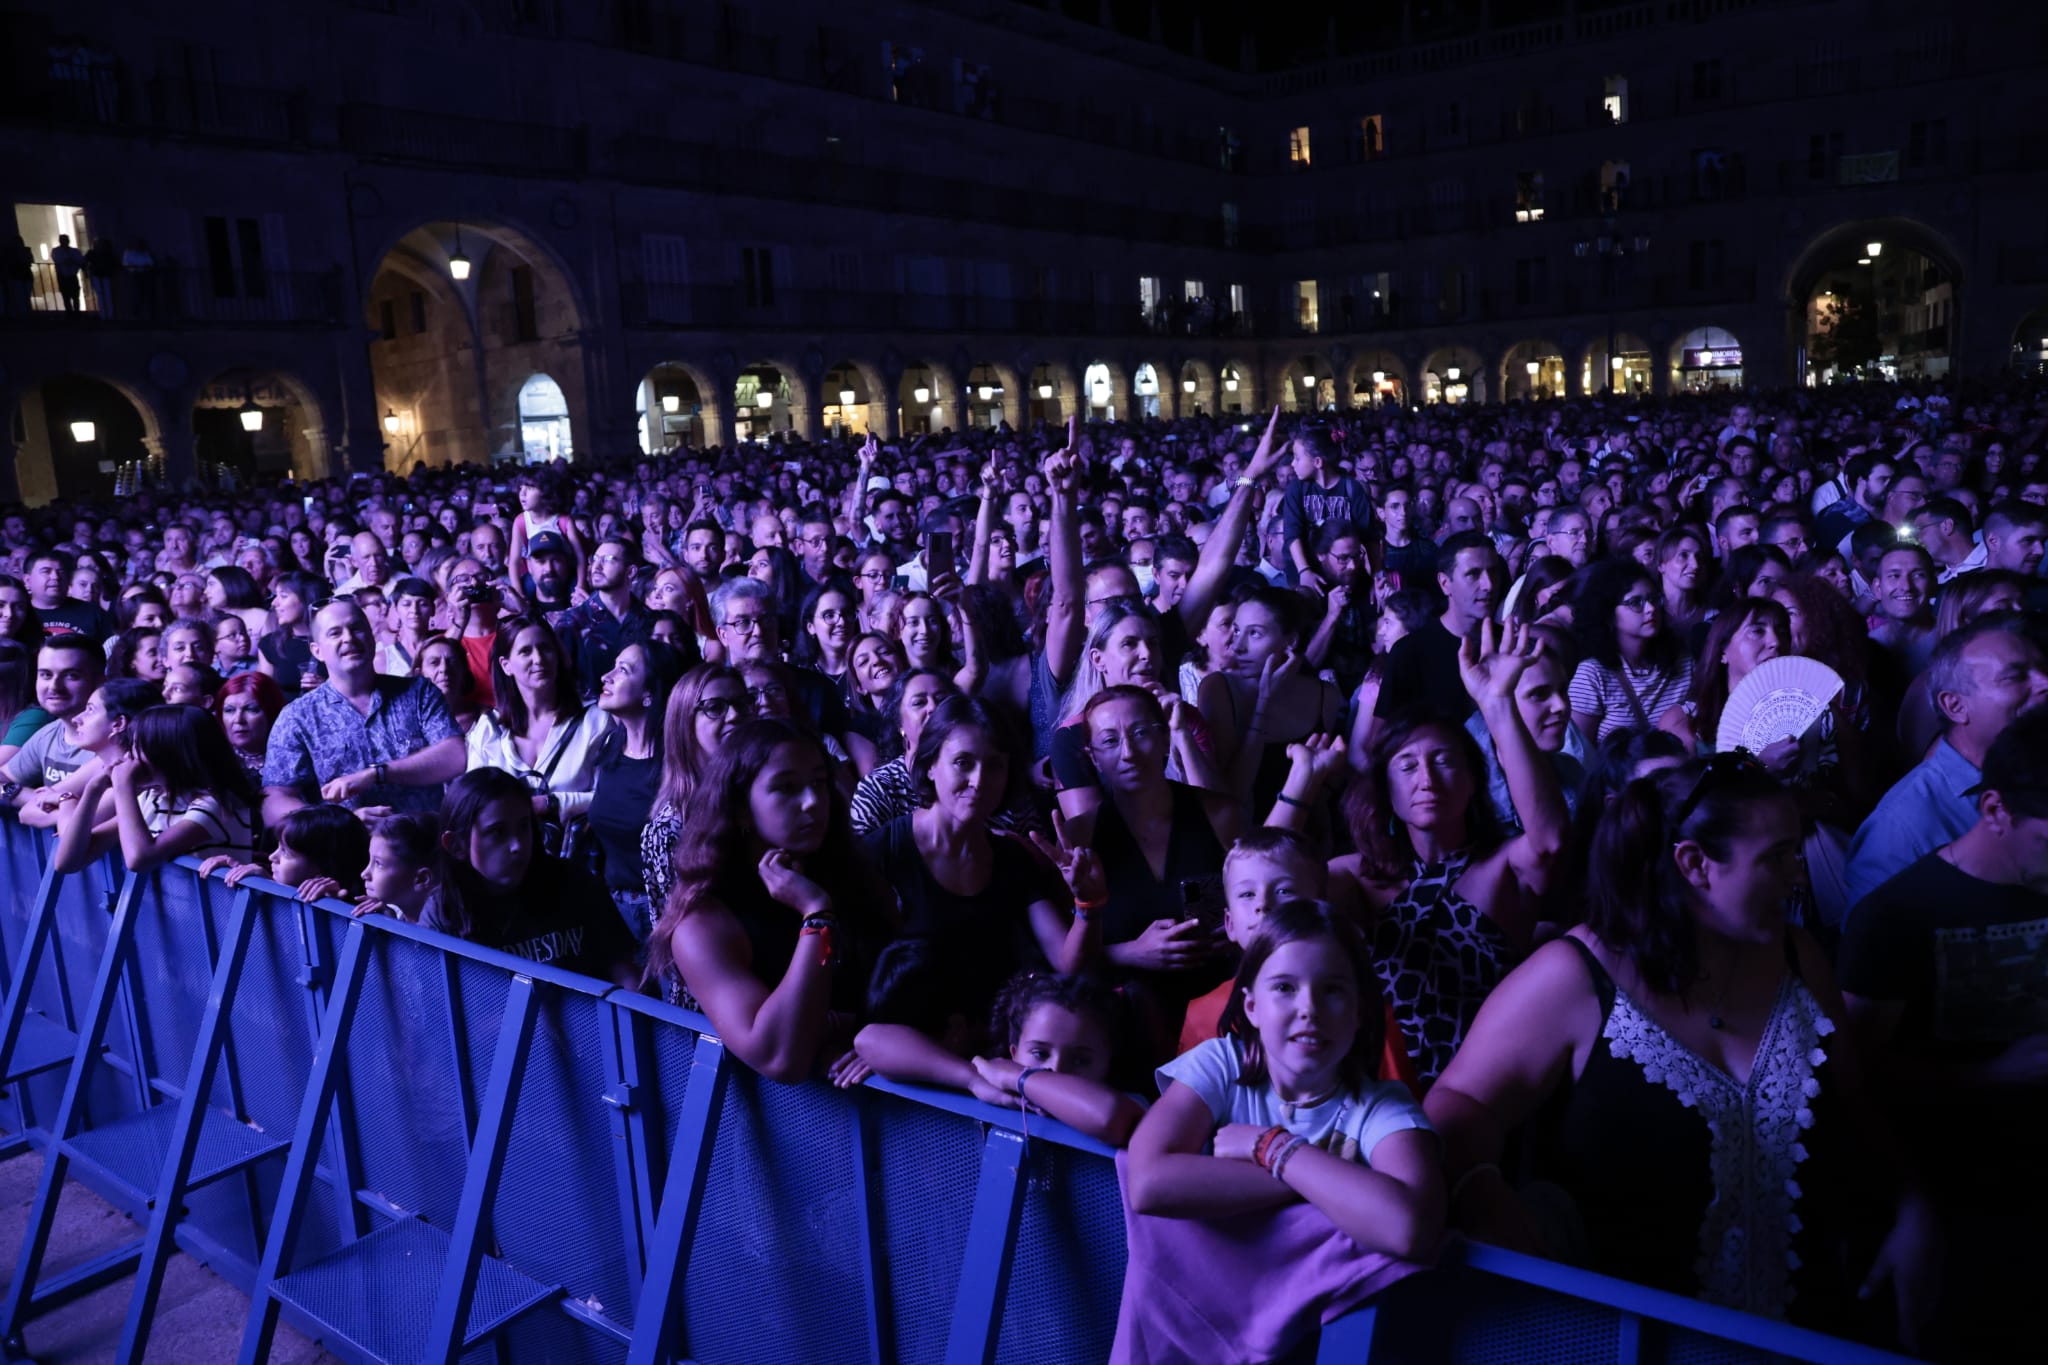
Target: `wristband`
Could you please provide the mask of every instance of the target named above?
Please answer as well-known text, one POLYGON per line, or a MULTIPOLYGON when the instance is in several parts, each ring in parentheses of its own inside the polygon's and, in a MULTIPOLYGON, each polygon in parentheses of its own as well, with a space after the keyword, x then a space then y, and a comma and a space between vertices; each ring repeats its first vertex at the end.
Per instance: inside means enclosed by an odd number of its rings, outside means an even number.
POLYGON ((383 762, 378 762, 373 765, 374 778, 377 785, 386 785, 388 781, 388 765, 383 762))
POLYGON ((1035 1065, 1024 1068, 1019 1074, 1015 1083, 1016 1093, 1020 1099, 1029 1104, 1028 1098, 1025 1093, 1025 1085, 1031 1075, 1051 1070, 1051 1068, 1043 1065, 1035 1065))
POLYGON ((1255 1163, 1263 1169, 1270 1171, 1272 1157, 1279 1144, 1292 1135, 1282 1126, 1275 1125, 1265 1130, 1255 1142, 1252 1155, 1255 1163))
POLYGON ((1235 482, 1237 487, 1243 489, 1249 489, 1253 487, 1255 482, 1251 477, 1241 475, 1235 482))
POLYGON ((1284 1168, 1296 1152, 1309 1141, 1300 1135, 1293 1135, 1290 1140, 1281 1145, 1271 1157, 1268 1169, 1275 1180, 1284 1183, 1284 1168))
POLYGON ((836 927, 837 923, 836 915, 829 912, 816 912, 805 917, 802 922, 802 927, 806 930, 826 930, 836 927))
POLYGON ((1091 901, 1085 901, 1076 896, 1073 903, 1073 908, 1076 915, 1085 921, 1091 918, 1094 912, 1103 908, 1107 905, 1107 897, 1091 901))
POLYGON ((1277 801, 1291 807, 1300 808, 1304 807, 1306 803, 1289 796, 1284 791, 1275 794, 1277 801))

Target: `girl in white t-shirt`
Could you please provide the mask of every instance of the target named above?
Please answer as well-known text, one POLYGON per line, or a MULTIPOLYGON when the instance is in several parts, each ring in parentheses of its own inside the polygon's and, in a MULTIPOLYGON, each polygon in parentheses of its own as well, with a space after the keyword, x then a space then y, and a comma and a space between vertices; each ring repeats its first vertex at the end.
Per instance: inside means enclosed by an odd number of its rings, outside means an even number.
POLYGON ((1136 1213, 1196 1219, 1247 1213, 1307 1201, 1363 1250, 1424 1262, 1433 1259, 1445 1225, 1445 1193, 1438 1141, 1404 1084, 1375 1078, 1385 1018, 1363 936, 1322 902, 1290 901, 1271 912, 1245 955, 1221 1023, 1224 1033, 1158 1068, 1162 1097, 1140 1123, 1130 1143, 1127 1196, 1136 1213))

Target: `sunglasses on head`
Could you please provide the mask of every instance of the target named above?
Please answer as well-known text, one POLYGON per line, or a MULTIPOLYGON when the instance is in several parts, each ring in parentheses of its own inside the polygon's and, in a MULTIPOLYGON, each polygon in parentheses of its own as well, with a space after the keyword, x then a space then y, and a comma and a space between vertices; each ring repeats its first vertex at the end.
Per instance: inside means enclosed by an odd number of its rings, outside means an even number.
POLYGON ((1739 749, 1714 754, 1707 758, 1700 772, 1674 813, 1671 824, 1673 832, 1681 828, 1713 786, 1747 775, 1769 775, 1769 771, 1749 750, 1739 749))

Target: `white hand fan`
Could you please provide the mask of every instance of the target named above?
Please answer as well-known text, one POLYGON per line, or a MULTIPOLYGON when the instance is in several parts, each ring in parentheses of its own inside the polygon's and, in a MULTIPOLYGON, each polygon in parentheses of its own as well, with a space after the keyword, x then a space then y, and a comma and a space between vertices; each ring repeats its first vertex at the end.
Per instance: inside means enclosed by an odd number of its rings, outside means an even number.
POLYGON ((1756 754, 1783 738, 1799 738, 1808 731, 1845 687, 1842 677, 1822 662, 1805 656, 1779 656, 1759 665, 1732 690, 1722 712, 1716 743, 1718 752, 1729 752, 1739 747, 1756 754))

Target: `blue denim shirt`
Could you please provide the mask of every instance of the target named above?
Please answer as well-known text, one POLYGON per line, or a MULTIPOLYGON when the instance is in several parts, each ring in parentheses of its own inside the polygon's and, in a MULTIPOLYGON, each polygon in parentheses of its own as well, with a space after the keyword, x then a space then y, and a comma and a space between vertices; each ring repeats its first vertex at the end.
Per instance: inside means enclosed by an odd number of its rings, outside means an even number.
MULTIPOLYGON (((266 751, 263 780, 266 787, 291 788, 308 801, 320 801, 319 787, 330 780, 383 763, 393 763, 460 734, 439 691, 423 679, 377 675, 375 697, 366 716, 328 682, 286 705, 273 727, 266 751)), ((439 809, 441 787, 374 785, 353 799, 351 806, 389 806, 399 812, 429 812, 439 809)))
MULTIPOLYGON (((1505 772, 1499 760, 1495 744, 1482 716, 1476 711, 1467 719, 1466 728, 1479 747, 1486 761, 1487 797, 1504 834, 1511 835, 1521 832, 1523 823, 1514 807, 1505 772)), ((1575 726, 1567 720, 1565 744, 1561 751, 1550 755, 1569 815, 1575 815, 1580 794, 1587 779, 1590 748, 1575 726)))
POLYGON ((1954 840, 1977 823, 1977 801, 1963 793, 1981 779, 1979 770, 1943 739, 1938 741, 1933 752, 1890 789, 1858 829, 1851 844, 1847 869, 1848 903, 1852 909, 1894 875, 1928 853, 1954 840))

